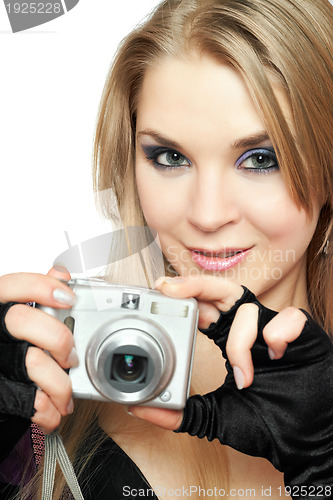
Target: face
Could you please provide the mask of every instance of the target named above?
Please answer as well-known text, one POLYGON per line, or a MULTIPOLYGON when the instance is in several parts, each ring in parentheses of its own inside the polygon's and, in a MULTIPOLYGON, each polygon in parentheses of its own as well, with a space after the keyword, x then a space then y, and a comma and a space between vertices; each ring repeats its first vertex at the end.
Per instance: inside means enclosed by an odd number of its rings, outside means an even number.
POLYGON ((306 286, 306 252, 316 227, 319 209, 315 209, 311 218, 294 203, 282 178, 273 147, 262 120, 240 75, 233 69, 207 58, 187 60, 171 59, 149 70, 145 76, 137 111, 136 177, 139 196, 147 224, 157 231, 163 252, 173 267, 180 275, 193 276, 204 274, 214 275, 218 279, 224 277, 246 286, 270 307, 279 308, 290 304, 305 308, 306 286))

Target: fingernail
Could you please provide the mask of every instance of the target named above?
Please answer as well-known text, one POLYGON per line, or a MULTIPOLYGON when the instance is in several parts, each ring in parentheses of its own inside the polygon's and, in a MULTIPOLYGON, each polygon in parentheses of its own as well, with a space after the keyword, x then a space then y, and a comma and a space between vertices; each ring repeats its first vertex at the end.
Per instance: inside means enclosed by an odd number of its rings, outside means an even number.
POLYGON ((74 403, 72 397, 67 407, 67 412, 68 414, 72 414, 74 410, 74 403))
POLYGON ((68 273, 68 269, 64 265, 60 263, 55 263, 57 264, 54 264, 53 268, 59 272, 64 273, 68 273))
POLYGON ((76 297, 70 293, 65 290, 58 288, 53 291, 53 298, 59 302, 63 304, 72 306, 74 305, 76 301, 76 297))
POLYGON ((242 371, 239 367, 235 366, 233 368, 233 372, 236 385, 239 390, 243 389, 244 387, 244 375, 242 371))
POLYGON ((275 360, 276 359, 276 355, 274 351, 270 348, 268 348, 268 353, 269 357, 271 360, 275 360))
POLYGON ((128 406, 126 410, 129 415, 134 418, 138 418, 131 412, 131 408, 129 407, 128 406))
POLYGON ((155 284, 155 288, 159 288, 163 283, 174 284, 176 284, 184 282, 185 280, 184 278, 180 276, 175 276, 177 277, 161 277, 156 280, 155 284))
POLYGON ((72 368, 78 366, 79 362, 79 360, 77 352, 75 348, 76 347, 73 347, 68 357, 68 362, 72 368))

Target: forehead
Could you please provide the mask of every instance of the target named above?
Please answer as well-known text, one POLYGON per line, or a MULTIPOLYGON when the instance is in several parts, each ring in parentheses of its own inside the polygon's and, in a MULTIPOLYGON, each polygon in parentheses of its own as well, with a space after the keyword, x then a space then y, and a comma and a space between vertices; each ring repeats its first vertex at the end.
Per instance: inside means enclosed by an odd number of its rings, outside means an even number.
POLYGON ((161 63, 149 69, 145 76, 138 102, 137 123, 138 128, 146 127, 170 134, 177 134, 177 138, 186 137, 190 134, 195 140, 218 137, 218 141, 233 141, 237 138, 263 131, 265 127, 246 85, 239 73, 228 65, 219 63, 207 57, 182 60, 174 58, 161 63))

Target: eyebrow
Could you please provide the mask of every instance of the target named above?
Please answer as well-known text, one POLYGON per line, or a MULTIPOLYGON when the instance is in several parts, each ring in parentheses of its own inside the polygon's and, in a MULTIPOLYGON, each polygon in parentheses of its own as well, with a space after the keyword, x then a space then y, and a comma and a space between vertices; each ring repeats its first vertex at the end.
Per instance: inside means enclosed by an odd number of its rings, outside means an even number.
MULTIPOLYGON (((270 139, 266 131, 261 131, 257 133, 244 138, 240 138, 232 143, 231 148, 235 150, 244 148, 249 147, 253 147, 262 143, 270 139)), ((176 149, 182 149, 181 145, 175 141, 170 139, 163 136, 159 133, 153 130, 149 129, 145 129, 137 133, 137 138, 144 136, 149 136, 154 139, 160 144, 164 146, 176 149)))
POLYGON ((181 148, 180 144, 175 141, 172 140, 162 136, 162 135, 155 131, 149 129, 145 129, 143 130, 138 132, 137 137, 138 138, 142 136, 149 136, 154 139, 160 144, 163 146, 170 147, 176 149, 181 149, 181 148))
POLYGON ((266 131, 263 131, 256 134, 235 141, 232 145, 232 149, 241 149, 247 147, 252 147, 267 141, 271 140, 266 131))

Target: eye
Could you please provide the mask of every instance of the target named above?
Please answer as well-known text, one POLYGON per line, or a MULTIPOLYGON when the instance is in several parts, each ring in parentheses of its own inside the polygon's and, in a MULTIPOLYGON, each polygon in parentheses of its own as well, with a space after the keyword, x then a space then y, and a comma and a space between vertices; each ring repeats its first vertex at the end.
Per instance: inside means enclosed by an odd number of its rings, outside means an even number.
POLYGON ((173 169, 183 167, 190 167, 190 161, 183 155, 177 151, 169 148, 165 148, 153 146, 154 147, 143 145, 142 148, 145 154, 147 159, 152 162, 155 168, 164 169, 173 169))
POLYGON ((279 169, 277 158, 275 152, 273 148, 262 148, 258 149, 254 149, 247 151, 237 160, 236 164, 236 168, 257 173, 268 173, 279 169))
POLYGON ((189 162, 186 160, 184 156, 179 153, 175 151, 170 150, 156 155, 155 160, 159 165, 176 167, 183 166, 189 166, 189 162))

